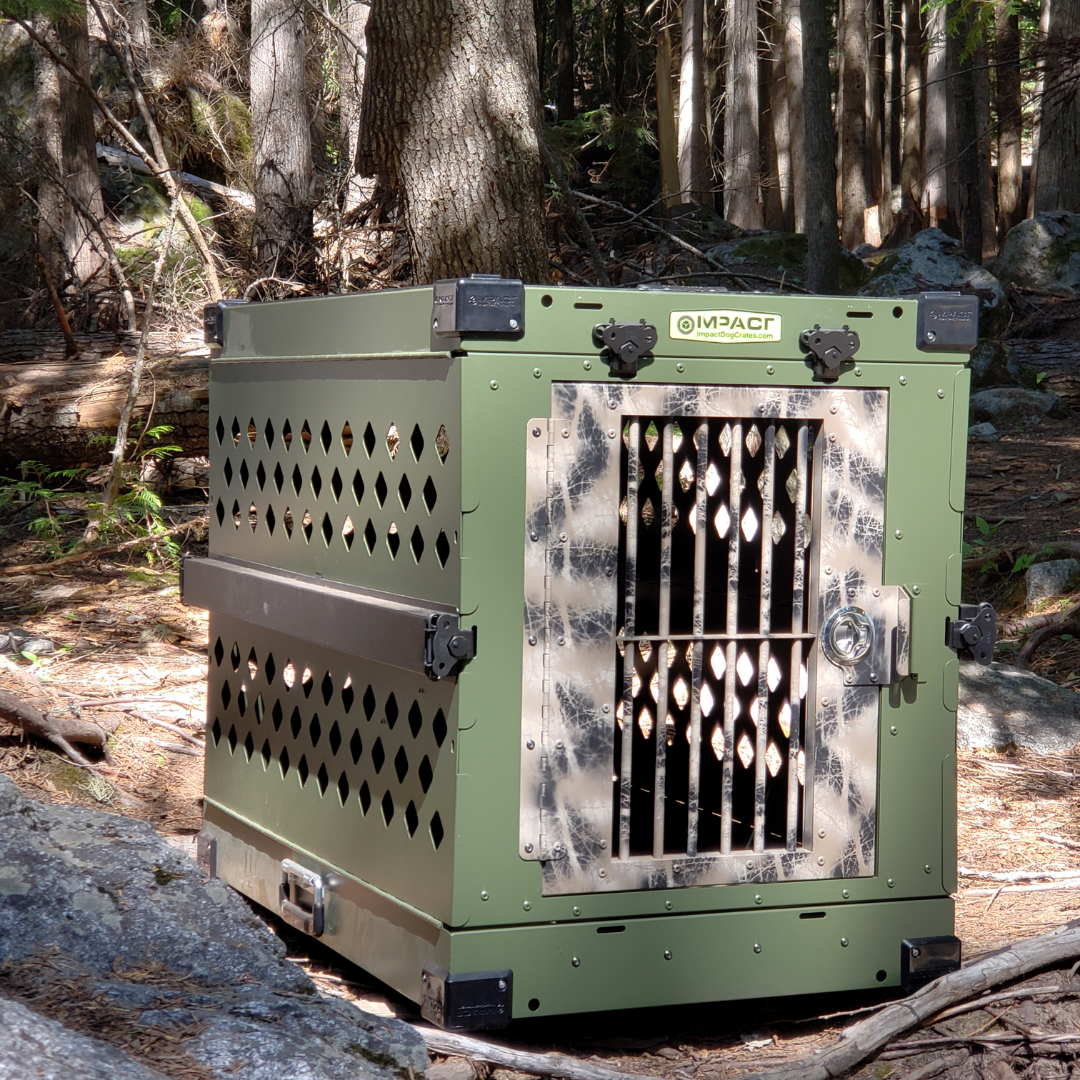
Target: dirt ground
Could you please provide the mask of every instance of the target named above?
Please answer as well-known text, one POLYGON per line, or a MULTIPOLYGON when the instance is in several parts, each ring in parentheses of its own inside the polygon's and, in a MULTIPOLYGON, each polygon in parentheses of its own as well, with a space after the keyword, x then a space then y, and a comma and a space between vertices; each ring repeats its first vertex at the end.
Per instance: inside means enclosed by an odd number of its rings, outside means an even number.
MULTIPOLYGON (((110 742, 112 760, 89 777, 58 755, 0 723, 0 770, 34 798, 104 808, 145 819, 167 837, 191 850, 201 823, 202 742, 207 636, 206 614, 180 605, 176 568, 149 564, 141 553, 76 562, 50 571, 0 576, 0 634, 14 627, 55 644, 53 654, 0 660, 0 687, 20 694, 34 679, 55 710, 120 722, 110 742)), ((803 1057, 833 1042, 845 1026, 890 997, 886 992, 516 1022, 499 1040, 523 1049, 560 1050, 616 1068, 685 1080, 698 1076, 719 1078, 803 1057)), ((1080 543, 1080 418, 1008 430, 997 443, 971 446, 965 539, 973 546, 965 599, 992 599, 1001 617, 1025 617, 1022 575, 1012 570, 1016 554, 1056 543, 1080 543)), ((1080 870, 1080 750, 1079 746, 1067 756, 1038 758, 1026 752, 959 752, 959 864, 975 872, 1080 870)), ((945 1063, 948 1076, 1005 1079, 1026 1071, 1036 1080, 1063 1076, 1080 1045, 1055 1057, 1017 1057, 1014 1042, 984 1050, 974 1059, 948 1041, 950 1031, 969 1033, 984 1024, 992 1032, 1080 1031, 1080 977, 1050 971, 1028 982, 1054 991, 1001 1004, 1004 1020, 985 1010, 958 1016, 917 1034, 939 1042, 892 1049, 858 1074, 882 1080, 894 1074, 921 1080, 926 1062, 945 1063)), ((1080 889, 962 877, 957 897, 957 930, 969 958, 1080 917, 1080 889)), ((267 915, 293 956, 330 993, 346 997, 371 1011, 418 1021, 417 1009, 363 972, 267 915)), ((1034 670, 1058 683, 1080 687, 1080 640, 1051 641, 1035 655, 1034 670)), ((40 559, 38 543, 9 531, 0 542, 0 570, 40 559)), ((1080 593, 1043 606, 1046 611, 1080 604, 1080 593)), ((998 653, 1006 661, 1023 639, 1015 634, 998 653)))

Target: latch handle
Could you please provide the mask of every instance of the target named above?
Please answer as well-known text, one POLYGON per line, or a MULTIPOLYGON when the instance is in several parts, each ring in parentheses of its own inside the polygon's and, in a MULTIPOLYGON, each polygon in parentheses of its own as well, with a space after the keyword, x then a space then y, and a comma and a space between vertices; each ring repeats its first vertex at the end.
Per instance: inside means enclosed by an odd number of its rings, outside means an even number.
POLYGON ((852 358, 858 352, 861 342, 858 334, 845 325, 842 329, 822 329, 818 324, 811 329, 805 330, 800 334, 799 342, 802 348, 813 355, 812 365, 817 379, 824 381, 833 381, 837 379, 843 362, 852 358))
POLYGON ((279 904, 281 915, 285 922, 314 937, 319 937, 323 934, 325 925, 325 890, 322 877, 286 858, 281 863, 282 878, 279 888, 279 904), (309 892, 312 897, 310 905, 300 902, 299 888, 309 892))
POLYGON ((433 681, 455 673, 462 664, 476 656, 476 626, 469 629, 458 628, 456 617, 447 614, 433 614, 429 616, 425 642, 425 672, 433 681))
POLYGON ((992 662, 994 645, 996 640, 996 612, 991 604, 983 602, 978 605, 960 605, 957 620, 946 619, 946 645, 957 651, 959 659, 973 661, 985 667, 992 662))
POLYGON ((633 376, 637 374, 640 357, 654 348, 659 338, 656 328, 643 319, 638 323, 617 323, 613 318, 606 324, 597 324, 593 330, 594 343, 605 348, 611 374, 633 376))

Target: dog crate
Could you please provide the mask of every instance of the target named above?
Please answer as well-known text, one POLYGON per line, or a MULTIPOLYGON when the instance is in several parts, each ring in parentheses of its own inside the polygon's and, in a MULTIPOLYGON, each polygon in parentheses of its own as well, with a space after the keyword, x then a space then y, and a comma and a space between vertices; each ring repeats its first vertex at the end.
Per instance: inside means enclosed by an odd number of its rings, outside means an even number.
POLYGON ((673 290, 544 288, 477 276, 394 292, 210 307, 211 522, 208 558, 184 562, 184 600, 211 610, 203 862, 222 879, 421 1004, 426 1016, 448 1027, 493 1027, 514 1017, 914 984, 959 963, 951 895, 956 886, 955 731, 959 653, 989 662, 993 611, 959 607, 969 382, 966 354, 976 341, 977 300, 952 294, 877 300, 673 290))

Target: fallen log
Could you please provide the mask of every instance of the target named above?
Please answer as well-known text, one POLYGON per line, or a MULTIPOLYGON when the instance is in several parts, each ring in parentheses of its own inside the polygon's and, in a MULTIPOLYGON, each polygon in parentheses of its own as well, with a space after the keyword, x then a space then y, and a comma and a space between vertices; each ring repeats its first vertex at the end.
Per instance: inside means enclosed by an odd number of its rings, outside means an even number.
POLYGON ((97 724, 75 718, 60 717, 51 712, 43 712, 8 691, 0 689, 0 719, 20 728, 28 735, 48 742, 59 749, 71 760, 79 765, 86 766, 92 763, 75 748, 75 744, 93 747, 104 754, 107 752, 107 733, 97 724))

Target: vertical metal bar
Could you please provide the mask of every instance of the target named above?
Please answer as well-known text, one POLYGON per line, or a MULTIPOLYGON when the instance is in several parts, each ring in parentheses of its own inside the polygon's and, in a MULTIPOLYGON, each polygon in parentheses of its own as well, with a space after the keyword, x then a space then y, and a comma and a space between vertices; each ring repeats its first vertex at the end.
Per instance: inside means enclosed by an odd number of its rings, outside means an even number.
MULTIPOLYGON (((802 633, 805 627, 805 549, 806 545, 805 526, 808 478, 808 424, 799 425, 796 443, 796 474, 797 484, 795 506, 793 595, 791 633, 802 633)), ((797 769, 801 738, 801 671, 803 655, 803 642, 797 641, 793 644, 791 657, 790 690, 791 724, 788 749, 788 782, 786 824, 786 850, 795 852, 797 845, 798 808, 800 797, 797 769)))
POLYGON ((768 774, 766 754, 768 743, 769 707, 768 668, 770 652, 768 637, 771 627, 772 524, 774 505, 775 456, 775 424, 770 424, 765 430, 763 468, 761 485, 762 511, 760 546, 759 630, 763 639, 759 645, 757 714, 755 758, 755 795, 753 845, 755 852, 764 852, 765 830, 766 783, 768 774))
POLYGON ((662 438, 663 442, 661 508, 661 536, 657 660, 658 682, 657 719, 655 730, 655 768, 653 834, 653 855, 660 859, 664 853, 664 829, 665 821, 667 724, 669 677, 667 636, 670 632, 671 568, 671 539, 673 520, 673 489, 674 483, 673 450, 674 423, 670 420, 664 423, 662 438))
POLYGON ((622 715, 620 785, 619 859, 629 859, 632 789, 632 755, 634 724, 633 675, 638 653, 635 643, 630 640, 635 634, 638 514, 638 480, 640 449, 640 420, 631 417, 628 426, 628 446, 626 479, 627 503, 624 605, 623 708, 622 715))
MULTIPOLYGON (((706 476, 708 468, 708 421, 702 421, 695 434, 695 444, 697 449, 696 504, 694 512, 696 516, 692 633, 700 638, 704 633, 704 616, 707 528, 707 499, 706 476)), ((702 668, 704 644, 699 640, 694 643, 691 668, 692 686, 688 774, 688 813, 687 854, 692 856, 698 853, 700 782, 702 668)))
MULTIPOLYGON (((742 478, 742 423, 733 423, 729 481, 730 524, 728 547, 726 633, 732 639, 738 632, 740 524, 742 478)), ((737 707, 736 681, 737 646, 734 640, 729 640, 726 652, 724 723, 724 747, 721 822, 721 854, 730 854, 731 848, 735 716, 737 707)))

